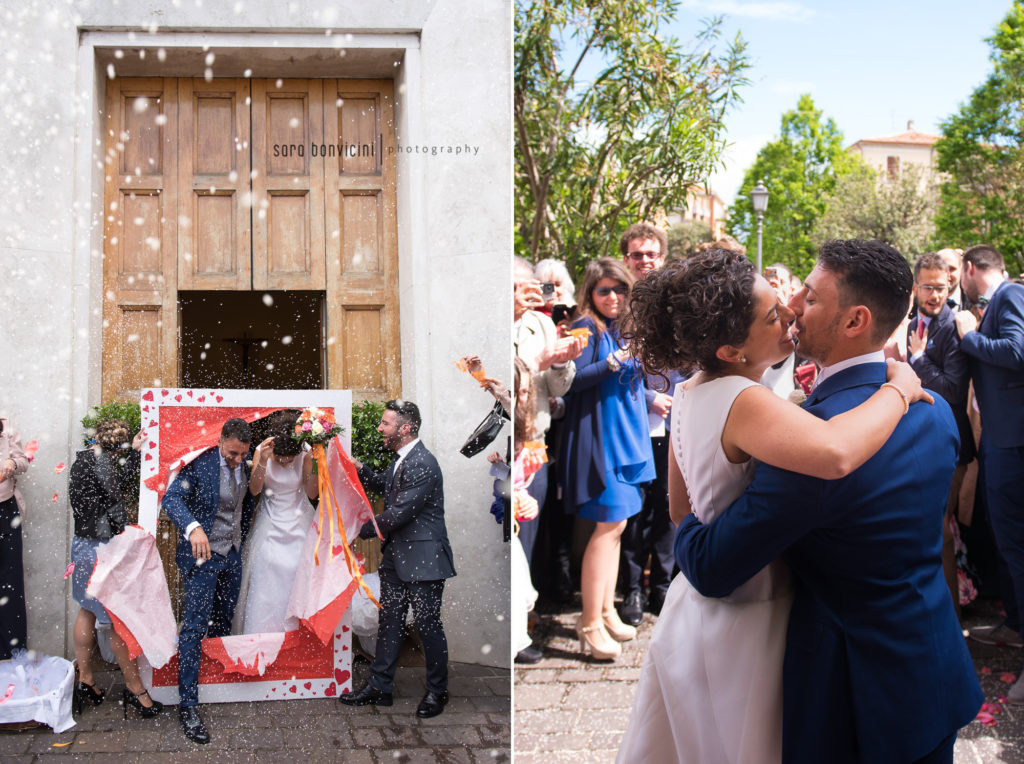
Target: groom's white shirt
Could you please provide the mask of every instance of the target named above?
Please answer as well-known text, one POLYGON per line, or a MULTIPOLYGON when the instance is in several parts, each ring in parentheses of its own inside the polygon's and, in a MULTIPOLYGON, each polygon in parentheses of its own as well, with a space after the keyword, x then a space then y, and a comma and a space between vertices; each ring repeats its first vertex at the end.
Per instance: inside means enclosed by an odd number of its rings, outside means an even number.
POLYGON ((396 472, 398 467, 401 462, 415 446, 421 440, 417 437, 401 448, 396 452, 397 456, 395 463, 393 475, 396 472))
POLYGON ((835 363, 829 366, 822 368, 817 377, 815 388, 819 386, 829 377, 841 371, 854 366, 867 363, 886 363, 884 352, 881 350, 876 350, 869 353, 852 357, 835 363))

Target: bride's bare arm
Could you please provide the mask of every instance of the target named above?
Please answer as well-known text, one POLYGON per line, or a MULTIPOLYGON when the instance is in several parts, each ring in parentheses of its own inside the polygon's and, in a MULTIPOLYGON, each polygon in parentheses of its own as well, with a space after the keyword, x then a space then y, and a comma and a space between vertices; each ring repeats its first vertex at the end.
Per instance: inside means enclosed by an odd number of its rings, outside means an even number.
POLYGON ((903 397, 893 384, 912 402, 919 400, 934 401, 921 387, 919 379, 910 367, 903 363, 891 365, 889 373, 890 384, 884 385, 867 400, 855 408, 825 421, 758 385, 745 390, 736 398, 723 432, 722 441, 728 455, 730 446, 776 467, 824 479, 841 478, 856 470, 882 447, 896 427, 906 408, 903 397))
POLYGON ((684 479, 674 453, 670 448, 668 455, 668 484, 670 517, 673 523, 677 525, 692 511, 684 479))
POLYGON ((307 451, 303 456, 303 464, 302 471, 304 488, 309 499, 316 499, 319 494, 318 478, 312 473, 312 464, 313 460, 311 451, 307 451))

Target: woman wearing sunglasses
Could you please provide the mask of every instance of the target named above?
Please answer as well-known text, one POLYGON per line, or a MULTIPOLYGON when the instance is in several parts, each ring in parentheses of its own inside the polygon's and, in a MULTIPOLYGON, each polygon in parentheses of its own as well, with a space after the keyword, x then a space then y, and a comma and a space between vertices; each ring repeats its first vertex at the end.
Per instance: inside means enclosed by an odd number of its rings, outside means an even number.
POLYGON ((627 308, 633 278, 618 259, 602 258, 587 265, 578 297, 579 316, 571 328, 589 332, 587 345, 576 362, 576 373, 566 398, 566 411, 558 457, 558 461, 565 508, 596 524, 584 552, 581 577, 583 611, 576 627, 582 651, 600 659, 612 659, 621 653, 620 643, 635 638, 636 629, 622 622, 613 604, 620 556, 620 538, 628 518, 641 510, 643 484, 655 478, 642 375, 620 341, 619 326, 627 308))

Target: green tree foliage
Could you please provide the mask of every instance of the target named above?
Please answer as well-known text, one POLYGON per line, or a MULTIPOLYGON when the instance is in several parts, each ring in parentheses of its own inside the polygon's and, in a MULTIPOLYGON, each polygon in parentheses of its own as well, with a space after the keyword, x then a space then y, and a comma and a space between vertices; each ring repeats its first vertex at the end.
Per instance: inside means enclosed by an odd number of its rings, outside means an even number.
POLYGON ((672 226, 667 230, 668 248, 669 257, 680 259, 687 258, 695 253, 699 244, 712 241, 712 234, 710 226, 703 221, 687 220, 672 226))
POLYGON ((129 425, 132 437, 141 429, 141 414, 139 402, 124 402, 113 400, 106 403, 93 407, 89 411, 80 421, 84 429, 83 445, 87 447, 91 444, 95 437, 98 424, 105 421, 116 420, 123 421, 129 425))
MULTIPOLYGON (((352 456, 377 473, 381 472, 389 465, 392 455, 384 448, 383 437, 377 430, 385 408, 383 403, 370 400, 364 400, 352 406, 352 456)), ((379 498, 375 494, 369 493, 371 499, 379 498)))
POLYGON ((834 190, 837 179, 851 172, 864 162, 842 148, 843 137, 832 119, 823 120, 823 113, 816 108, 810 95, 800 95, 796 109, 785 112, 781 120, 781 136, 760 149, 755 161, 745 174, 743 183, 729 212, 728 232, 747 247, 748 258, 756 258, 756 220, 749 194, 759 179, 763 179, 770 195, 763 225, 763 262, 782 262, 800 277, 806 276, 813 266, 817 252, 813 240, 814 229, 826 210, 827 200, 834 190))
POLYGON ((941 186, 941 205, 936 218, 937 238, 947 246, 968 247, 979 242, 993 245, 1003 253, 1009 272, 1019 274, 1024 266, 1024 112, 1024 4, 1016 0, 988 42, 990 46, 993 71, 956 113, 941 124, 942 136, 936 146, 939 169, 948 174, 950 179, 941 186))
POLYGON ((935 201, 937 189, 931 173, 918 166, 907 164, 896 177, 884 179, 871 168, 863 166, 837 180, 834 191, 826 202, 826 211, 819 221, 811 238, 817 247, 826 239, 841 238, 879 239, 888 243, 911 260, 931 247, 934 234, 935 201))
POLYGON ((717 164, 724 147, 724 114, 739 100, 737 90, 747 83, 745 44, 738 36, 719 53, 720 19, 710 20, 685 48, 675 39, 661 36, 658 31, 676 15, 678 0, 611 0, 601 3, 584 0, 516 0, 514 70, 516 252, 534 262, 545 257, 564 259, 576 270, 587 260, 616 252, 617 241, 628 224, 653 217, 656 211, 682 207, 688 187, 705 179, 717 164))

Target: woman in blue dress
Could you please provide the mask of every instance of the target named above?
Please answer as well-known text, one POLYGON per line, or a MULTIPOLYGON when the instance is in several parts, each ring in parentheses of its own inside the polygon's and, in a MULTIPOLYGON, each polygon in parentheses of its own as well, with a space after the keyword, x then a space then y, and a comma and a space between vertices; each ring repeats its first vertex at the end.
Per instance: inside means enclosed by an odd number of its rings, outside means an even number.
POLYGON ((642 375, 620 340, 618 326, 628 307, 630 289, 634 279, 619 260, 604 257, 587 265, 578 297, 579 317, 571 328, 588 332, 588 344, 576 362, 576 373, 566 398, 566 413, 558 459, 565 508, 596 524, 584 552, 581 576, 583 611, 576 627, 582 651, 600 659, 612 659, 621 653, 620 643, 635 638, 636 629, 623 623, 613 605, 620 553, 620 538, 628 518, 641 510, 643 484, 655 478, 642 375))

